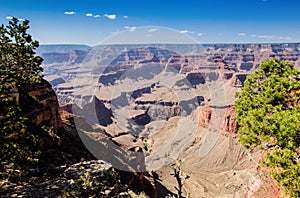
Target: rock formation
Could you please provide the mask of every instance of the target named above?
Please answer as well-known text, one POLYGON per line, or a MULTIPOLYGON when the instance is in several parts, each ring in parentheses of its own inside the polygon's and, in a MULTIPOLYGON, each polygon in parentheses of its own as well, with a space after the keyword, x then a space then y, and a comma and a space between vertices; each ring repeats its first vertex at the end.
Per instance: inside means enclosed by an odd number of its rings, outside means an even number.
POLYGON ((243 87, 244 83, 246 79, 247 74, 234 74, 232 78, 231 79, 231 85, 235 87, 243 87))
POLYGON ((208 127, 209 125, 210 124, 212 111, 211 108, 207 107, 205 108, 201 108, 200 113, 200 119, 199 121, 201 126, 204 127, 208 127))
POLYGON ((224 122, 223 130, 226 132, 235 133, 237 133, 238 129, 238 124, 236 118, 236 114, 234 108, 235 107, 229 107, 231 108, 227 108, 226 111, 224 122))

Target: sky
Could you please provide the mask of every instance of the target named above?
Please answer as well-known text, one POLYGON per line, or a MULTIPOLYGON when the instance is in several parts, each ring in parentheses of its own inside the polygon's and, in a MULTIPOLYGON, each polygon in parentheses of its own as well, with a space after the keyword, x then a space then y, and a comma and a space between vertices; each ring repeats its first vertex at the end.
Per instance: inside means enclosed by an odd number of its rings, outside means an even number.
POLYGON ((238 1, 228 0, 153 0, 149 1, 145 0, 25 0, 0 0, 0 24, 7 24, 11 17, 16 17, 20 19, 28 19, 30 22, 30 34, 42 44, 84 44, 92 46, 100 44, 107 38, 124 31, 135 31, 135 28, 149 26, 164 27, 174 29, 193 38, 200 43, 257 43, 300 42, 300 0, 240 0, 238 1))

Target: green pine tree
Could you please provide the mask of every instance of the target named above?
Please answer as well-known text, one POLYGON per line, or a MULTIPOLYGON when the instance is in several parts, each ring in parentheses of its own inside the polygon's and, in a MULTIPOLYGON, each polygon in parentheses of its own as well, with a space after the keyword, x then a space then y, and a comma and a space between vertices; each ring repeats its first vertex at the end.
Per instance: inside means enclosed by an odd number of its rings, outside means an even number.
POLYGON ((37 41, 33 40, 31 35, 27 33, 29 26, 29 21, 27 20, 20 22, 17 18, 13 18, 6 27, 3 23, 0 27, 0 111, 0 168, 26 168, 29 164, 38 160, 39 152, 38 148, 39 140, 38 135, 33 133, 29 128, 29 121, 27 116, 22 111, 20 107, 18 94, 21 90, 24 84, 37 83, 41 81, 42 77, 39 73, 43 71, 41 67, 42 59, 41 57, 35 55, 35 51, 39 44, 37 41))
POLYGON ((240 143, 248 149, 258 147, 267 150, 267 155, 262 164, 269 167, 271 175, 277 180, 278 184, 283 186, 286 192, 293 197, 300 197, 300 73, 289 61, 282 61, 276 58, 272 58, 265 61, 261 64, 259 70, 248 76, 243 87, 241 92, 237 94, 237 99, 235 106, 239 125, 240 143))

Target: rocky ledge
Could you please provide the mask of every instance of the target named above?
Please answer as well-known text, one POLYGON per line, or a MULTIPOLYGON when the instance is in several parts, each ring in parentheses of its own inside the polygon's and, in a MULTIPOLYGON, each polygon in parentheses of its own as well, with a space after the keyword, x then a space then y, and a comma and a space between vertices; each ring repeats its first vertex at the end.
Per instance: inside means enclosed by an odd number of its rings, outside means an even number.
POLYGON ((89 197, 93 196, 100 197, 129 197, 129 191, 127 186, 121 183, 119 174, 113 169, 111 165, 101 160, 92 160, 78 163, 71 165, 67 165, 49 168, 47 170, 37 169, 31 169, 23 175, 19 182, 2 184, 0 189, 1 197, 26 197, 30 198, 51 197, 89 197))

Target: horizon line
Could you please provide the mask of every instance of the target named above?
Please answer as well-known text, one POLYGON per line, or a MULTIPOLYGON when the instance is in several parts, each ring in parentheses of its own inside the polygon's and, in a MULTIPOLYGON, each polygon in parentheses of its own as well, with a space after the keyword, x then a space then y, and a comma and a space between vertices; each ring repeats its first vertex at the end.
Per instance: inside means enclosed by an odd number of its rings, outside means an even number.
POLYGON ((51 46, 59 45, 80 46, 95 47, 100 46, 119 45, 255 45, 272 44, 270 45, 277 44, 300 44, 300 41, 296 41, 298 42, 220 42, 212 43, 214 42, 200 43, 124 43, 116 44, 118 43, 107 44, 103 44, 93 45, 78 43, 40 43, 39 47, 40 46, 51 46))

